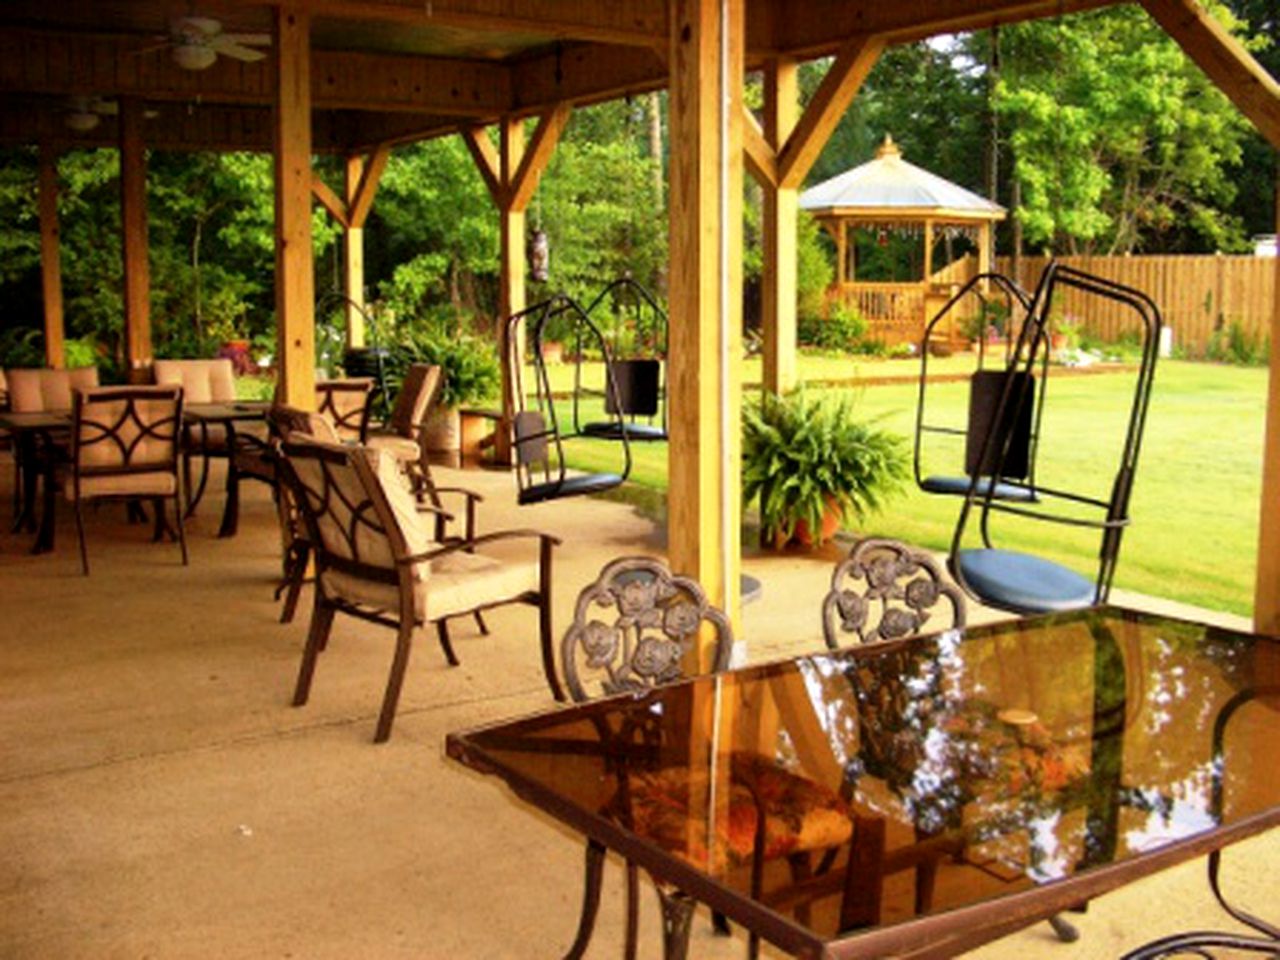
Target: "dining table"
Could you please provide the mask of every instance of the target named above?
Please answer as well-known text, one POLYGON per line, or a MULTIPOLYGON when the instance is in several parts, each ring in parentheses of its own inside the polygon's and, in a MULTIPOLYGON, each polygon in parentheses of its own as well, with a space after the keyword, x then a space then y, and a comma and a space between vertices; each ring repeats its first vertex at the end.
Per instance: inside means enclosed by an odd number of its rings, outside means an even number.
MULTIPOLYGON (((647 871, 661 895, 666 957, 686 956, 690 913, 699 902, 791 955, 818 958, 950 956, 1086 904, 1096 897, 1192 858, 1209 857, 1208 881, 1221 902, 1246 928, 1219 936, 1267 956, 1280 950, 1280 929, 1234 905, 1217 872, 1225 847, 1280 825, 1280 639, 1116 606, 1100 606, 828 651, 708 675, 448 734, 446 754, 470 769, 500 779, 527 809, 548 814, 587 839, 586 887, 580 933, 589 938, 606 850, 647 871), (783 827, 802 832, 819 809, 848 819, 829 849, 788 855, 783 827)), ((1174 955, 1167 940, 1153 940, 1137 915, 1131 919, 1135 958, 1174 955)), ((573 935, 566 922, 565 942, 543 944, 529 954, 558 954, 573 935)), ((1250 868, 1277 874, 1280 864, 1260 861, 1250 868)))
POLYGON ((244 401, 189 404, 184 406, 184 420, 199 433, 198 449, 206 452, 201 458, 200 476, 194 491, 188 491, 187 516, 191 515, 204 493, 210 472, 210 458, 207 453, 210 446, 210 428, 220 428, 224 431, 228 465, 225 488, 226 496, 218 537, 233 537, 238 529, 239 485, 235 470, 234 457, 237 430, 245 424, 264 421, 271 406, 271 401, 244 401))

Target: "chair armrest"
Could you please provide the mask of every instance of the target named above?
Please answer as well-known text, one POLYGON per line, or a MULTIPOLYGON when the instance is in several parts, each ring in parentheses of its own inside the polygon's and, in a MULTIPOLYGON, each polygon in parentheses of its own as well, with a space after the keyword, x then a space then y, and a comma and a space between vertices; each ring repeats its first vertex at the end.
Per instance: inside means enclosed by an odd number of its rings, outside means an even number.
POLYGON ((430 513, 435 515, 440 519, 444 521, 450 521, 456 518, 453 514, 441 508, 428 504, 417 503, 416 508, 419 513, 430 513))
POLYGON ((491 542, 506 539, 529 538, 538 538, 544 547, 558 546, 563 542, 555 536, 531 529, 519 529, 494 532, 470 539, 459 540, 436 549, 408 556, 397 560, 397 564, 407 565, 430 560, 456 552, 471 552, 475 547, 491 542))
POLYGON ((456 493, 461 494, 466 497, 469 502, 476 503, 483 502, 484 498, 481 494, 477 493, 466 488, 458 487, 435 486, 434 489, 437 493, 456 493))

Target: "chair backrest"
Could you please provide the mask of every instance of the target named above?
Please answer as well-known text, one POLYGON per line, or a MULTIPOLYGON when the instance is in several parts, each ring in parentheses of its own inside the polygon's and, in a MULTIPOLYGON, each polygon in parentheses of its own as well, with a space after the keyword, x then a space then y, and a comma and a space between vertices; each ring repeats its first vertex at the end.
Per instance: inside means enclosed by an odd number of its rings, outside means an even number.
POLYGON ((830 590, 822 602, 823 637, 831 649, 839 648, 841 640, 852 634, 861 642, 900 639, 926 630, 964 627, 967 609, 963 594, 945 578, 936 562, 928 554, 889 539, 869 538, 858 542, 833 571, 830 590), (949 617, 935 618, 932 611, 941 604, 949 609, 949 617))
POLYGON ((73 404, 73 390, 95 388, 100 384, 97 367, 83 367, 74 369, 28 368, 15 368, 7 371, 10 405, 11 409, 16 412, 71 411, 73 404))
POLYGON ((718 672, 727 668, 733 642, 731 625, 721 611, 710 605, 697 581, 672 573, 662 561, 647 557, 624 557, 606 564, 597 580, 579 593, 572 625, 562 641, 562 663, 566 684, 575 702, 592 699, 587 684, 594 673, 603 695, 644 690, 682 678, 684 659, 697 644, 704 624, 711 625, 715 638, 709 655, 709 671, 718 672), (601 609, 610 609, 611 615, 602 618, 601 609))
POLYGON ((292 434, 296 433, 327 443, 340 443, 341 440, 331 420, 320 413, 309 411, 283 404, 275 403, 268 411, 266 417, 270 433, 279 440, 287 440, 292 434))
POLYGON ((155 384, 176 384, 183 387, 185 404, 232 403, 237 399, 235 387, 233 363, 229 358, 209 359, 156 359, 153 365, 155 384))
POLYGON ((181 386, 167 385, 109 387, 75 391, 73 398, 73 458, 77 474, 82 475, 177 471, 178 443, 183 395, 181 386))
POLYGON ((369 378, 341 378, 316 381, 317 411, 329 417, 341 439, 354 442, 363 442, 367 429, 371 397, 374 381, 369 378))
POLYGON ((401 572, 418 580, 426 579, 430 567, 423 562, 405 566, 397 562, 435 546, 430 531, 418 514, 413 498, 399 479, 395 458, 374 449, 347 444, 322 442, 304 438, 295 433, 283 445, 285 477, 302 512, 321 569, 334 568, 347 574, 381 582, 398 583, 401 572))
POLYGON ((443 382, 442 369, 439 365, 414 363, 409 366, 387 422, 388 428, 394 433, 405 438, 417 440, 429 412, 436 400, 443 382))

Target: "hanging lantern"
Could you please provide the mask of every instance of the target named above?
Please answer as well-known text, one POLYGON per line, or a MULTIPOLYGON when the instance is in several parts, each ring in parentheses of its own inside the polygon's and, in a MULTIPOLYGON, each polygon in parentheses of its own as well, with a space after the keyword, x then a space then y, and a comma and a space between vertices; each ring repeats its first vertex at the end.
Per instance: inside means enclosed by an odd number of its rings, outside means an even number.
POLYGON ((877 242, 879 246, 883 248, 888 246, 889 242, 889 237, 887 229, 881 227, 877 234, 877 242))
POLYGON ((539 283, 546 282, 549 276, 549 241, 546 233, 541 228, 534 229, 529 238, 527 248, 527 259, 530 279, 539 283))

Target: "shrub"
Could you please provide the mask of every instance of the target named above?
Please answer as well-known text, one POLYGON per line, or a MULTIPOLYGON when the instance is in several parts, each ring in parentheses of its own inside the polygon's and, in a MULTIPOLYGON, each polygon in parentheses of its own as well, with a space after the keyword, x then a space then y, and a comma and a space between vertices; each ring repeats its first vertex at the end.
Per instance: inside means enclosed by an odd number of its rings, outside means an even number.
POLYGON ((810 314, 801 316, 798 321, 797 338, 801 344, 822 349, 850 352, 857 351, 863 343, 868 329, 868 322, 856 308, 842 304, 832 304, 826 317, 810 314))
POLYGON ((1269 341, 1259 333, 1249 330, 1238 320, 1232 320, 1229 325, 1214 332, 1206 346, 1205 355, 1208 360, 1246 366, 1257 366, 1267 364, 1269 355, 1269 341))
POLYGON ((439 365, 444 373, 439 403, 444 407, 458 407, 488 401, 496 397, 500 386, 500 369, 494 347, 473 337, 465 335, 447 336, 431 330, 413 330, 402 334, 400 341, 390 348, 387 374, 394 393, 410 363, 427 363, 439 365))

